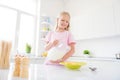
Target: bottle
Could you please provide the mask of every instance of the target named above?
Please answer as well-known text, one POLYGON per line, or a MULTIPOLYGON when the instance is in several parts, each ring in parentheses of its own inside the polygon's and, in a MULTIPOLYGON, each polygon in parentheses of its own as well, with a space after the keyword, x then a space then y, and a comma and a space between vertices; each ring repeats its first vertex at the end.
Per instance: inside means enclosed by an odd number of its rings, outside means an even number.
POLYGON ((23 78, 28 78, 29 74, 29 64, 30 62, 28 57, 24 56, 21 58, 21 60, 20 73, 20 77, 23 78))
POLYGON ((56 47, 54 47, 48 51, 47 59, 48 58, 50 60, 54 60, 61 59, 66 53, 69 49, 70 48, 63 43, 59 43, 56 47))

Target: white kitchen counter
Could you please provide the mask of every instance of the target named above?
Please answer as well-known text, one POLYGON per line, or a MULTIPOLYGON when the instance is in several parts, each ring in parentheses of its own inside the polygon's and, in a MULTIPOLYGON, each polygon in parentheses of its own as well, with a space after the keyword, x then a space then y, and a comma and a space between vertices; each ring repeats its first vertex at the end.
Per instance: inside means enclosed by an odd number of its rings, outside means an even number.
MULTIPOLYGON (((9 70, 0 70, 0 80, 120 80, 120 62, 116 61, 100 60, 89 60, 85 59, 83 60, 87 62, 87 65, 80 68, 82 69, 75 71, 74 71, 66 69, 64 66, 59 66, 47 65, 43 65, 41 61, 38 61, 40 60, 36 58, 36 60, 32 61, 29 67, 29 78, 27 79, 16 78, 12 76, 13 71, 14 67, 12 62, 10 65, 11 65, 9 70), (96 71, 92 71, 88 68, 90 67, 94 67, 97 68, 96 71)), ((79 61, 83 61, 82 59, 80 60, 76 60, 79 61)))
POLYGON ((109 61, 112 62, 110 61, 115 62, 120 62, 120 59, 113 58, 107 57, 81 57, 73 56, 75 57, 70 57, 69 61, 70 60, 80 60, 93 61, 109 61))
MULTIPOLYGON (((71 57, 68 59, 68 61, 71 60, 75 61, 73 60, 78 61, 109 61, 112 62, 110 61, 115 62, 120 62, 120 59, 113 58, 107 57, 109 58, 105 57, 87 57, 79 56, 81 57, 75 56, 71 57)), ((29 56, 31 60, 32 63, 43 63, 45 59, 44 57, 41 57, 29 56)), ((10 59, 13 63, 14 60, 14 57, 10 59)))

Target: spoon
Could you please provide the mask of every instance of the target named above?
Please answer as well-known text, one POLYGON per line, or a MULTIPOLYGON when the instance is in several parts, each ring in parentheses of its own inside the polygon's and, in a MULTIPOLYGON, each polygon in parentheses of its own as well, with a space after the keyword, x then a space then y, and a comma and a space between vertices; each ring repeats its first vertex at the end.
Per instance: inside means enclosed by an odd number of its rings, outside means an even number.
POLYGON ((96 71, 97 68, 95 67, 90 67, 88 68, 92 71, 96 71))

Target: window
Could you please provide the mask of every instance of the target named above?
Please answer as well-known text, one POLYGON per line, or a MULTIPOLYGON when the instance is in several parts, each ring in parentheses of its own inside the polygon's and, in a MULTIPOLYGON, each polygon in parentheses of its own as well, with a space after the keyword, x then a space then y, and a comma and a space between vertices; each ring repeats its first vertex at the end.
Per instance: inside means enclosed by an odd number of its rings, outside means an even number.
MULTIPOLYGON (((30 44, 31 46, 34 46, 35 35, 34 34, 35 34, 35 27, 37 27, 35 26, 35 18, 33 16, 30 16, 26 14, 21 14, 20 20, 21 22, 20 23, 19 39, 18 39, 18 50, 24 52, 25 50, 26 43, 30 44)), ((33 49, 32 49, 32 52, 33 52, 33 49)), ((33 47, 32 48, 33 48, 33 47)))
POLYGON ((12 55, 16 54, 17 50, 21 51, 19 52, 24 52, 25 50, 25 44, 27 43, 31 44, 32 48, 32 52, 34 55, 35 50, 35 46, 36 34, 35 29, 36 31, 36 16, 37 10, 36 12, 37 4, 37 0, 0 0, 0 40, 11 40, 12 42, 12 53, 11 53, 12 55))
MULTIPOLYGON (((9 9, 8 8, 0 7, 0 40, 3 40, 12 41, 12 47, 13 47, 15 38, 15 34, 16 24, 17 12, 9 9)), ((12 49, 13 49, 14 48, 12 48, 12 49)))
POLYGON ((37 0, 0 0, 0 4, 5 5, 3 6, 8 6, 10 8, 18 10, 29 13, 35 15, 36 15, 36 6, 37 0))

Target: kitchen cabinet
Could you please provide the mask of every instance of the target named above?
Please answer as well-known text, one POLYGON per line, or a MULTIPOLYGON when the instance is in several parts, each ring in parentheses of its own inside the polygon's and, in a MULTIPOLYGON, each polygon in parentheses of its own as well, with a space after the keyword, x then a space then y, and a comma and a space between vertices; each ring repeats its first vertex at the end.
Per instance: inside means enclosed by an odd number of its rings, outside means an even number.
POLYGON ((119 80, 120 78, 119 73, 120 75, 120 68, 119 70, 120 65, 119 60, 102 60, 104 59, 100 60, 101 59, 97 60, 93 60, 85 59, 84 60, 80 59, 72 59, 72 61, 86 61, 87 63, 88 64, 80 68, 80 70, 69 70, 67 69, 63 66, 48 65, 44 65, 42 61, 44 61, 44 59, 36 58, 37 59, 33 59, 32 58, 31 63, 29 67, 29 75, 28 79, 21 78, 15 77, 12 76, 13 71, 14 67, 13 65, 15 64, 11 63, 11 66, 9 70, 0 70, 0 79, 3 80, 72 80, 70 79, 75 80, 82 80, 80 79, 87 80, 119 80), (93 71, 88 67, 95 68, 97 69, 94 71, 93 71))
POLYGON ((120 35, 118 32, 119 32, 120 28, 118 28, 119 23, 117 22, 120 22, 119 16, 120 8, 119 4, 120 4, 118 0, 89 0, 77 0, 73 2, 73 0, 68 0, 68 2, 66 2, 66 4, 65 9, 70 12, 72 17, 71 18, 71 31, 72 31, 74 35, 77 40, 84 39, 99 38, 103 37, 107 37, 111 36, 120 35), (79 31, 79 35, 78 33, 79 31))
POLYGON ((115 23, 116 29, 117 34, 120 34, 120 1, 118 0, 113 0, 113 7, 115 19, 115 23))

